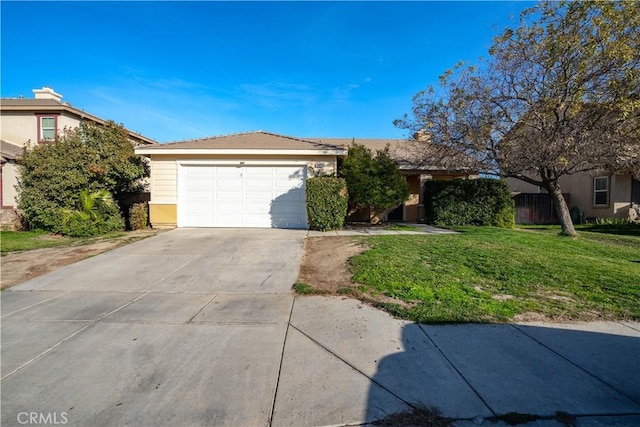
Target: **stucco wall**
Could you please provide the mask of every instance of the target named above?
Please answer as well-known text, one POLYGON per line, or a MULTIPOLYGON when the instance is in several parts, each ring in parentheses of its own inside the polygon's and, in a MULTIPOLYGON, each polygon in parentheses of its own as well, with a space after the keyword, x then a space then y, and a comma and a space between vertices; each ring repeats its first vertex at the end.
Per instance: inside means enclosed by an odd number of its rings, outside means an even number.
POLYGON ((15 207, 16 205, 16 199, 17 193, 15 187, 17 184, 17 175, 18 169, 16 165, 12 163, 5 163, 2 167, 2 208, 15 207))
MULTIPOLYGON (((0 117, 0 137, 6 141, 18 145, 23 146, 30 140, 32 145, 38 143, 38 117, 32 112, 22 112, 4 111, 0 117)), ((77 127, 80 122, 77 118, 64 114, 58 115, 57 128, 60 134, 65 127, 72 128, 77 127)))

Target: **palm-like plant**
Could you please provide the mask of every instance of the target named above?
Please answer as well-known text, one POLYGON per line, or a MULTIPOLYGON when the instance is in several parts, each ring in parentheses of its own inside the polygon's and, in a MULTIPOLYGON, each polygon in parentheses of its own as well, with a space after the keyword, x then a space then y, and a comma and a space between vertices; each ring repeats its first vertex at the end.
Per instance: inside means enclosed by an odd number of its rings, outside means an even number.
POLYGON ((102 220, 107 212, 112 209, 115 203, 111 194, 106 190, 100 190, 89 192, 86 190, 81 190, 79 194, 77 205, 79 209, 63 209, 63 223, 66 224, 73 219, 81 221, 89 221, 96 222, 102 220))

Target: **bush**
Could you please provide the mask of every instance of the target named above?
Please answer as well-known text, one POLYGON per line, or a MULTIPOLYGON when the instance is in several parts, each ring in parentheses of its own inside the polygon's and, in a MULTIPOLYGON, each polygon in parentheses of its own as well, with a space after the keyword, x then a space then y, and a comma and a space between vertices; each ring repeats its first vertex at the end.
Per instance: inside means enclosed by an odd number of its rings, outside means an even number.
POLYGON ((494 179, 477 179, 475 180, 464 180, 446 181, 434 180, 425 182, 425 206, 428 222, 433 223, 438 226, 485 225, 506 228, 512 228, 515 223, 515 206, 508 186, 505 181, 494 179))
POLYGON ((387 210, 392 209, 407 199, 409 195, 409 188, 405 176, 400 172, 397 162, 391 158, 388 145, 384 150, 378 150, 375 154, 365 146, 353 143, 349 148, 347 157, 343 160, 340 174, 346 179, 349 196, 349 210, 352 212, 360 208, 368 208, 374 212, 374 217, 381 216, 380 214, 387 210))
POLYGON ((129 213, 129 223, 131 230, 135 230, 146 229, 148 226, 148 208, 147 203, 136 203, 130 208, 129 213))
POLYGON ((309 224, 311 229, 325 231, 343 228, 348 206, 348 194, 345 180, 341 178, 329 177, 322 177, 311 178, 307 180, 306 189, 307 209, 309 224))
POLYGON ((24 153, 20 165, 20 176, 18 186, 18 208, 25 216, 31 228, 55 232, 69 227, 62 224, 62 210, 76 209, 77 198, 80 191, 94 192, 100 190, 106 190, 117 198, 121 193, 134 189, 140 183, 140 179, 148 175, 148 167, 141 157, 136 156, 124 128, 111 122, 98 126, 85 121, 78 129, 68 130, 55 141, 39 144, 24 153))

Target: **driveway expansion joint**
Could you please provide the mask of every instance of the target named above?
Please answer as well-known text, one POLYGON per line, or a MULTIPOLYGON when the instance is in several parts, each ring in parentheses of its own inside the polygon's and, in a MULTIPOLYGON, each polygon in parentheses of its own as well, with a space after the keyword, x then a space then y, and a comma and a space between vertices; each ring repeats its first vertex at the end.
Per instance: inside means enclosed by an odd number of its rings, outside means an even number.
POLYGON ((422 331, 425 336, 447 362, 474 393, 492 414, 496 416, 496 412, 480 394, 476 389, 467 379, 444 352, 431 337, 424 328, 422 324, 418 324, 419 329, 422 331))
POLYGON ((514 324, 510 324, 510 326, 518 331, 538 344, 575 367, 589 376, 593 378, 612 390, 634 403, 640 404, 640 400, 635 399, 623 392, 596 375, 574 362, 557 351, 542 342, 529 334, 518 326, 514 324))
MULTIPOLYGON (((1 316, 0 319, 3 319, 14 314, 18 313, 31 308, 52 300, 59 298, 66 295, 70 294, 72 291, 68 291, 56 296, 34 303, 13 311, 13 312, 8 313, 1 316)), ((10 291, 13 292, 32 292, 30 291, 10 291)), ((42 291, 45 292, 50 292, 48 291, 42 291)))
POLYGON ((273 396, 271 408, 268 420, 268 426, 272 427, 273 423, 273 418, 276 404, 282 369, 288 334, 291 326, 291 320, 296 300, 294 296, 292 299, 284 337, 281 350, 276 383, 273 396))
POLYGON ((376 385, 390 394, 401 402, 402 402, 412 409, 417 409, 420 403, 412 403, 401 397, 384 385, 377 380, 371 377, 348 361, 334 352, 330 349, 291 323, 289 321, 289 325, 308 339, 321 348, 343 363, 356 372, 361 375, 368 379, 371 383, 376 385))

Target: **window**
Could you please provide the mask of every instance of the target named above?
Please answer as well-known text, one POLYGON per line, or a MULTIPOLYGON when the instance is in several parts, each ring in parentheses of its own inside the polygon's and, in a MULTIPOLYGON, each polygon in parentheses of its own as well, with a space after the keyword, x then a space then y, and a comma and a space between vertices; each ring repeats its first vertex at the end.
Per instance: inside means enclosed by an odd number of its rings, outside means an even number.
POLYGON ((608 198, 609 190, 609 176, 601 176, 599 177, 595 177, 593 186, 594 190, 593 203, 594 206, 607 206, 609 203, 609 196, 608 198))
POLYGON ((56 118, 55 116, 51 117, 41 116, 39 118, 39 141, 51 140, 55 139, 57 127, 56 118))

